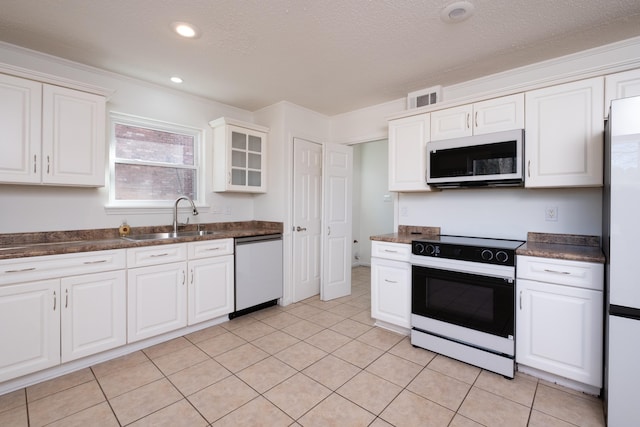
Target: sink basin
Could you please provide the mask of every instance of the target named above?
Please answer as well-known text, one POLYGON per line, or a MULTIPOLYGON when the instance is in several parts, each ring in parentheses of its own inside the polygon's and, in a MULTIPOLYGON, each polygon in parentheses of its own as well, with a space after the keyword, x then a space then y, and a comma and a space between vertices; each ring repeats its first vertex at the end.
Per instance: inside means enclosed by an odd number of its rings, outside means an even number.
POLYGON ((211 235, 222 233, 219 231, 214 231, 202 230, 200 231, 183 231, 175 233, 174 232, 156 233, 133 235, 123 237, 124 239, 134 241, 157 240, 170 239, 174 238, 187 237, 193 237, 211 235))

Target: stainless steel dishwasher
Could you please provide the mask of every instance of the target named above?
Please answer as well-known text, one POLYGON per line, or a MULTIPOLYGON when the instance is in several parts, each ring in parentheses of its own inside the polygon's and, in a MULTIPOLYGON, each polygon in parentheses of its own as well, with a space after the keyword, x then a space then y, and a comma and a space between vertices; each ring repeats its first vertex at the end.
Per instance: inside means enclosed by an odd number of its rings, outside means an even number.
POLYGON ((282 234, 273 234, 271 235, 237 238, 235 240, 235 311, 229 315, 231 318, 273 305, 277 304, 277 300, 283 296, 282 234))

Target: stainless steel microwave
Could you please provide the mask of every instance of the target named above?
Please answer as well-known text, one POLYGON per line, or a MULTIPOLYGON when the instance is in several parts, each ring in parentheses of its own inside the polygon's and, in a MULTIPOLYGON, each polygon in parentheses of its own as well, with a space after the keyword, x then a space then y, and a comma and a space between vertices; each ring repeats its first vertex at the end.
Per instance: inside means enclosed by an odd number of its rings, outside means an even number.
POLYGON ((428 185, 443 188, 478 187, 485 186, 522 186, 524 182, 523 166, 524 160, 524 129, 513 130, 446 140, 427 142, 427 162, 426 181, 428 185))

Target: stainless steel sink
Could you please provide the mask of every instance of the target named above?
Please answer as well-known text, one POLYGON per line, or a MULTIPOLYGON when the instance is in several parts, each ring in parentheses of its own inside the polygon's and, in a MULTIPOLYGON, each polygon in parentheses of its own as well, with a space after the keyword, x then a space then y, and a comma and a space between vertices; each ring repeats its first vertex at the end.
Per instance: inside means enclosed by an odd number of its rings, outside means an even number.
POLYGON ((222 231, 216 231, 202 230, 200 231, 185 231, 174 233, 175 232, 156 233, 133 235, 123 237, 124 239, 134 241, 159 240, 170 239, 174 238, 187 237, 193 237, 220 234, 222 231))

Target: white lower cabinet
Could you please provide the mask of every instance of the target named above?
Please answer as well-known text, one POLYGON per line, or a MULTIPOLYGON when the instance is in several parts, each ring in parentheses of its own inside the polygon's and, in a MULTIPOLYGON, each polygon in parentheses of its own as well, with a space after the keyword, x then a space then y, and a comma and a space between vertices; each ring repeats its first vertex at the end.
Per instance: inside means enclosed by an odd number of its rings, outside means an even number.
POLYGON ((0 260, 0 383, 58 365, 228 314, 234 310, 234 250, 233 239, 219 239, 188 243, 150 246, 128 249, 0 260))
POLYGON ((603 337, 603 274, 602 265, 589 263, 518 256, 516 331, 516 360, 518 364, 530 367, 598 388, 602 387, 603 337))
POLYGON ((60 363, 60 280, 55 279, 0 287, 0 343, 2 349, 0 353, 0 382, 56 365, 60 363))
POLYGON ((136 268, 128 269, 128 342, 133 342, 187 326, 187 299, 187 266, 186 262, 179 262, 136 268))
POLYGON ((409 245, 396 243, 379 242, 373 241, 372 246, 372 254, 390 253, 388 258, 371 257, 371 290, 372 318, 404 329, 410 329, 411 301, 411 266, 407 260, 410 253, 409 245), (406 261, 397 259, 406 257, 406 261))
POLYGON ((124 270, 65 278, 61 279, 61 292, 60 296, 61 312, 61 358, 63 363, 120 346, 126 344, 126 275, 124 270))
POLYGON ((109 251, 4 260, 0 262, 0 362, 0 382, 123 345, 126 341, 126 291, 124 250, 109 251))
POLYGON ((233 239, 218 239, 178 244, 142 247, 128 250, 127 257, 129 263, 128 276, 128 342, 134 342, 197 323, 225 315, 233 311, 234 295, 234 274, 233 239))
POLYGON ((234 309, 234 268, 233 239, 222 239, 209 241, 189 243, 188 251, 189 255, 188 315, 187 320, 190 325, 231 313, 234 309))

